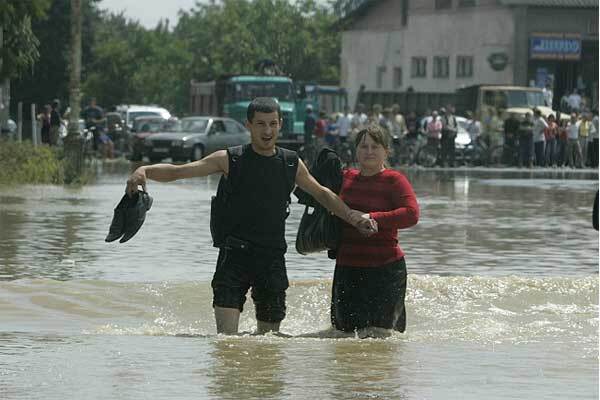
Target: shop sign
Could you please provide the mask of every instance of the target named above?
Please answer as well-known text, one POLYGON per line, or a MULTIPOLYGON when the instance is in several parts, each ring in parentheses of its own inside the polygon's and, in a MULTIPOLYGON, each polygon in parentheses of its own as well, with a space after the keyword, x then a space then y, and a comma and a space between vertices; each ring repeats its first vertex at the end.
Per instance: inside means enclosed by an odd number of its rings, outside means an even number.
POLYGON ((535 33, 530 36, 530 59, 537 59, 560 60, 580 60, 581 56, 581 38, 580 34, 572 33, 535 33))

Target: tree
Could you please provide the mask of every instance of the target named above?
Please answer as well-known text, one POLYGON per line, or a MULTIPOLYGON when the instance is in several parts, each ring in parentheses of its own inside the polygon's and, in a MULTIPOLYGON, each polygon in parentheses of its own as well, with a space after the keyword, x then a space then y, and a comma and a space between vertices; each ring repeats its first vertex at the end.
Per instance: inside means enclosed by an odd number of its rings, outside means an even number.
MULTIPOLYGON (((70 20, 70 0, 52 0, 44 18, 34 20, 32 24, 32 31, 40 42, 38 62, 31 68, 22 72, 12 85, 13 98, 26 103, 35 103, 41 106, 55 98, 60 99, 63 104, 67 104, 69 96, 69 50, 71 25, 70 20)), ((87 67, 93 58, 92 48, 95 38, 95 31, 102 21, 102 17, 96 6, 97 0, 82 2, 83 21, 82 38, 82 79, 86 76, 87 67)))
POLYGON ((16 0, 3 0, 3 4, 0 8, 0 28, 3 32, 3 40, 0 44, 0 59, 2 60, 0 72, 0 79, 13 78, 20 75, 24 71, 31 67, 39 57, 39 50, 38 52, 39 41, 34 34, 32 30, 32 20, 37 20, 43 18, 49 5, 49 0, 32 0, 28 1, 16 0))
POLYGON ((220 3, 197 4, 196 8, 181 14, 175 33, 185 44, 193 55, 192 66, 193 76, 198 79, 209 79, 224 73, 252 73, 257 60, 268 58, 273 60, 296 79, 305 80, 339 80, 340 34, 333 29, 336 18, 329 8, 319 5, 314 0, 302 0, 294 5, 285 0, 224 0, 220 3))

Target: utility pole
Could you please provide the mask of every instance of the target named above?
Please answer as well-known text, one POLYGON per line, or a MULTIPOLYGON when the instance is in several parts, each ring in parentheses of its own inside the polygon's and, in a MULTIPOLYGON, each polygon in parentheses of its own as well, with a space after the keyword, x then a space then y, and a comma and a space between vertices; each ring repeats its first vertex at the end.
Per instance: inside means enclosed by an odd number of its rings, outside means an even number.
POLYGON ((0 25, 0 135, 1 137, 1 130, 7 126, 8 114, 8 110, 5 110, 6 106, 4 105, 9 103, 6 100, 6 95, 5 90, 4 79, 1 78, 4 74, 3 67, 3 61, 2 57, 3 49, 3 26, 0 25))
POLYGON ((74 183, 80 180, 83 169, 83 151, 82 140, 79 130, 80 100, 81 55, 81 37, 82 25, 81 4, 82 0, 71 0, 71 35, 70 68, 70 97, 69 101, 70 107, 68 133, 65 139, 65 183, 74 183))

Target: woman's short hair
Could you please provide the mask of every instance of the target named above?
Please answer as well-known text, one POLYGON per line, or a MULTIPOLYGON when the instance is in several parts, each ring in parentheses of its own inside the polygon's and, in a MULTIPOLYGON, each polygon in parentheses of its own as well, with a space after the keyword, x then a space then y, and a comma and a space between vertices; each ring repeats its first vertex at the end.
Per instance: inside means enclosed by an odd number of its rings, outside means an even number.
POLYGON ((355 147, 358 147, 359 145, 368 134, 374 142, 383 146, 387 150, 389 150, 389 143, 387 135, 380 126, 372 124, 368 126, 364 129, 358 132, 355 139, 355 147))

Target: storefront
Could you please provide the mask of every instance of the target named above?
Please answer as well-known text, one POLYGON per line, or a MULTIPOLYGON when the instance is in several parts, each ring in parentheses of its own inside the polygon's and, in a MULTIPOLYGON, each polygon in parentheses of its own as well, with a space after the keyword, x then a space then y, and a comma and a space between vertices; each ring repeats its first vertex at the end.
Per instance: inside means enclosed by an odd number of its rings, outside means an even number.
POLYGON ((549 82, 552 86, 554 94, 553 108, 558 108, 561 96, 566 93, 570 93, 576 88, 581 94, 597 104, 598 66, 598 40, 585 40, 581 33, 567 32, 534 32, 529 35, 528 83, 542 88, 549 82))

